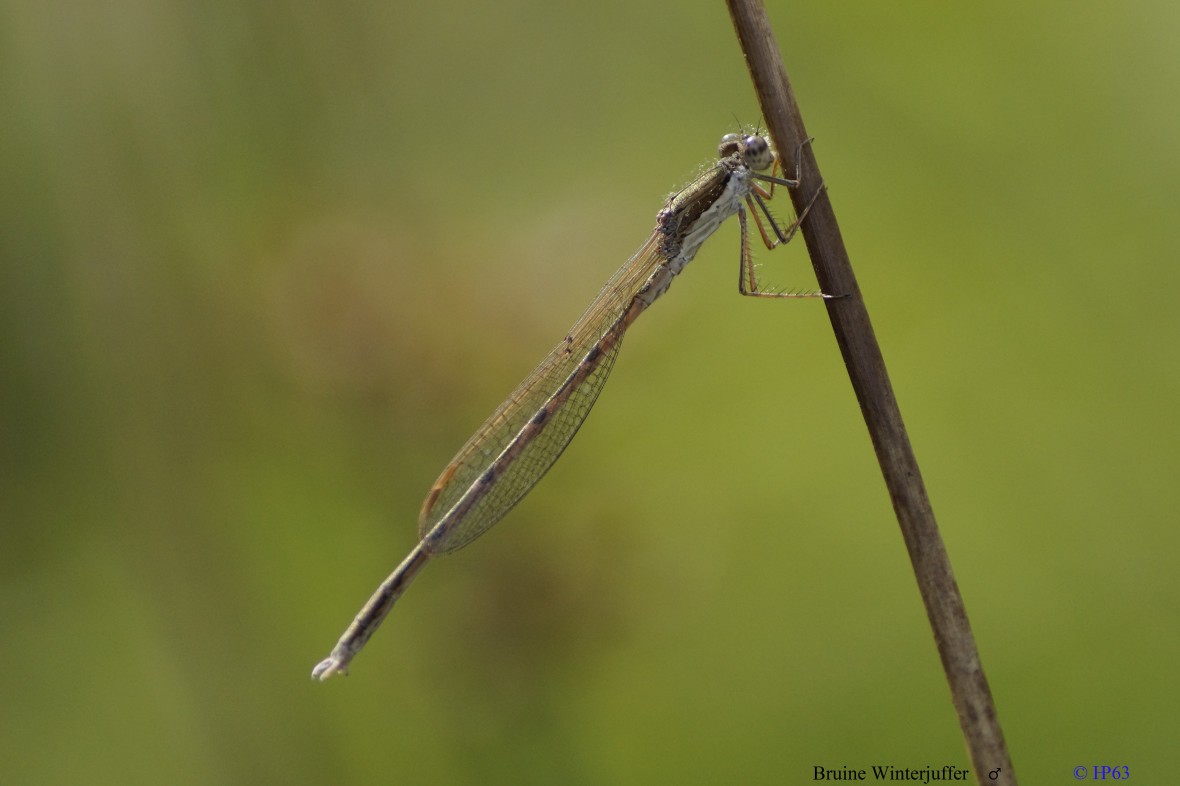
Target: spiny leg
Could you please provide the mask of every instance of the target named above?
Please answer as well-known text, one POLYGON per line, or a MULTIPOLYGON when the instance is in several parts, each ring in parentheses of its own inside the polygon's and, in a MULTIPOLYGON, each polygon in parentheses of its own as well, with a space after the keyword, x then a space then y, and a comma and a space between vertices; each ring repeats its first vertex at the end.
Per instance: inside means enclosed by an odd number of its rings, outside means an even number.
MULTIPOLYGON (((812 142, 814 138, 810 137, 799 143, 795 151, 795 167, 794 178, 777 177, 777 173, 781 167, 780 158, 776 157, 769 176, 751 172, 756 181, 751 182, 751 188, 744 200, 750 211, 764 244, 769 249, 788 243, 795 235, 825 186, 822 181, 804 209, 785 231, 778 224, 768 209, 766 201, 773 198, 775 186, 780 185, 790 188, 798 187, 801 183, 802 153, 803 146, 812 142), (759 211, 769 224, 774 236, 773 240, 767 232, 759 211), (769 189, 762 186, 757 180, 770 183, 769 189)), ((745 209, 739 206, 738 213, 741 236, 741 258, 739 270, 739 291, 743 296, 786 298, 828 298, 832 296, 817 292, 764 292, 759 289, 749 240, 745 209)))
POLYGON ((778 245, 787 243, 798 229, 823 187, 823 182, 802 213, 785 232, 781 229, 767 207, 765 200, 773 199, 775 185, 779 184, 793 188, 801 183, 802 152, 803 146, 812 142, 814 138, 810 137, 799 143, 795 152, 795 177, 791 179, 775 177, 776 173, 780 167, 780 159, 776 156, 770 176, 752 173, 755 178, 771 183, 769 191, 757 182, 752 182, 750 192, 744 200, 749 207, 764 243, 768 249, 773 249, 778 245), (751 199, 757 201, 758 206, 769 223, 777 239, 772 242, 751 199))
POLYGON ((822 182, 802 212, 785 231, 780 227, 769 210, 764 199, 764 194, 760 194, 757 185, 745 198, 746 203, 749 208, 761 235, 764 243, 768 249, 773 249, 779 245, 788 243, 796 233, 820 194, 824 190, 825 186, 822 182), (776 237, 773 241, 768 235, 759 216, 759 208, 769 224, 776 237))
MULTIPOLYGON (((829 298, 830 296, 820 292, 768 292, 760 291, 756 277, 752 253, 750 248, 748 228, 745 209, 740 206, 737 211, 741 236, 740 241, 739 292, 742 296, 776 298, 829 298)), ((811 207, 810 203, 801 216, 795 223, 783 242, 789 240, 811 207)), ((755 213, 755 220, 765 240, 770 244, 755 213)))

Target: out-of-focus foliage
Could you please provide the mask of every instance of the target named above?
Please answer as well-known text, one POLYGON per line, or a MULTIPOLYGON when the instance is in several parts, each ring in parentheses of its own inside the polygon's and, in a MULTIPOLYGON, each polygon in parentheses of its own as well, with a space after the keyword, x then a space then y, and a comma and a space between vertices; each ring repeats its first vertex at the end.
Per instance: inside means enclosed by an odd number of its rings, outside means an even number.
MULTIPOLYGON (((757 109, 722 3, 156 3, 4 3, 0 25, 0 783, 810 783, 813 768, 967 765, 957 725, 889 504, 820 303, 750 301, 736 295, 737 227, 722 229, 660 304, 636 325, 595 414, 553 473, 497 529, 468 550, 430 566, 354 665, 352 677, 319 686, 307 678, 366 596, 412 544, 419 501, 456 448, 574 320, 599 286, 647 235, 664 195, 685 181, 736 122, 757 122, 757 109)), ((1063 782, 1077 765, 1122 764, 1156 784, 1176 773, 1180 353, 1177 345, 1180 15, 1174 2, 1086 3, 772 4, 771 14, 956 567, 1022 782, 1063 782)), ((812 279, 801 247, 759 256, 768 282, 806 288, 812 279)))

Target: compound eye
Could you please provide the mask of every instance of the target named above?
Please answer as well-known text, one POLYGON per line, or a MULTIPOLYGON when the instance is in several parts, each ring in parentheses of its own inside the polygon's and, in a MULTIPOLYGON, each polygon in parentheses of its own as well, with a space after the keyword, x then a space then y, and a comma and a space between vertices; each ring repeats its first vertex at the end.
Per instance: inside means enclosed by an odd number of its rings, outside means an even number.
POLYGON ((723 136, 718 147, 718 154, 720 158, 725 158, 741 151, 744 145, 744 140, 739 134, 731 133, 723 136))
POLYGON ((755 170, 764 170, 772 165, 773 157, 769 144, 765 138, 760 136, 749 136, 744 139, 743 150, 743 158, 747 166, 755 170))

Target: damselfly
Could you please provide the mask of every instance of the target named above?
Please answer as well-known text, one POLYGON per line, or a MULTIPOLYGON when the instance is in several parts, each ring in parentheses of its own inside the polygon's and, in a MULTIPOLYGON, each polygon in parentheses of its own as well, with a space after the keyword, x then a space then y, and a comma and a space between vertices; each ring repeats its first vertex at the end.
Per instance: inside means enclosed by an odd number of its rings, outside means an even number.
POLYGON ((650 238, 612 277, 566 336, 468 440, 428 493, 419 517, 419 543, 370 598, 328 656, 314 668, 312 678, 323 680, 336 673, 346 673, 351 660, 369 639, 401 594, 432 556, 454 552, 471 542, 498 522, 538 481, 563 452, 590 411, 609 374, 624 335, 636 318, 667 290, 675 277, 693 259, 701 245, 730 215, 738 214, 741 235, 739 293, 759 297, 827 297, 819 293, 777 293, 758 289, 747 229, 747 207, 768 249, 791 240, 814 201, 785 230, 778 225, 765 205, 776 186, 799 186, 799 155, 793 179, 775 176, 777 161, 767 140, 761 135, 727 134, 720 142, 717 162, 666 201, 650 238))

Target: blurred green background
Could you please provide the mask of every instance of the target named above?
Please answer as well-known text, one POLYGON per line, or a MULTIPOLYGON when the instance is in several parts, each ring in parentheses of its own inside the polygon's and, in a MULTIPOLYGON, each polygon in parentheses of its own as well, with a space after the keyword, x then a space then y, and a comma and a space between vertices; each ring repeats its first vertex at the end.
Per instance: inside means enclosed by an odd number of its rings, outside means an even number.
MULTIPOLYGON (((723 3, 154 2, 0 5, 0 758, 0 783, 811 783, 812 768, 968 765, 942 672, 866 433, 820 304, 745 300, 736 294, 737 226, 725 227, 632 334, 594 415, 559 465, 503 524, 470 549, 431 565, 344 678, 316 685, 307 677, 372 590, 413 544, 420 500, 459 445, 560 337, 614 269, 646 238, 664 196, 687 180, 737 122, 756 122, 758 111, 723 3)), ((770 12, 955 565, 1022 784, 1069 783, 1075 765, 1125 765, 1142 782, 1167 783, 1177 771, 1178 554, 1180 206, 1180 7, 1170 2, 771 4, 770 12)), ((769 283, 815 286, 801 245, 760 257, 769 283)))

